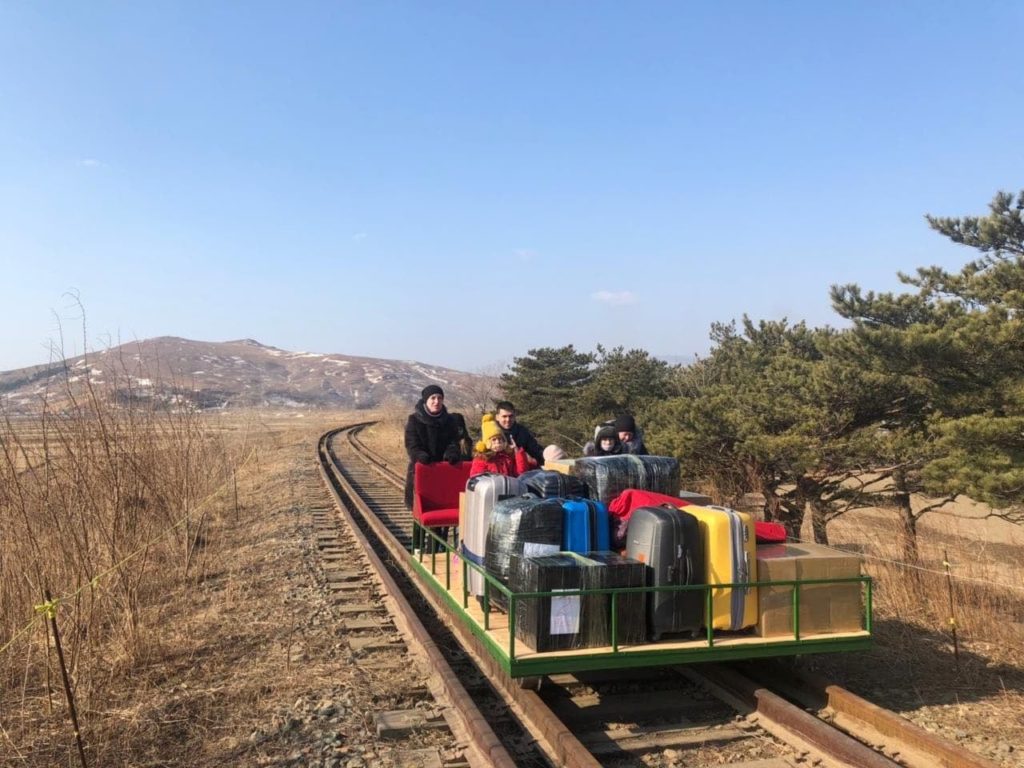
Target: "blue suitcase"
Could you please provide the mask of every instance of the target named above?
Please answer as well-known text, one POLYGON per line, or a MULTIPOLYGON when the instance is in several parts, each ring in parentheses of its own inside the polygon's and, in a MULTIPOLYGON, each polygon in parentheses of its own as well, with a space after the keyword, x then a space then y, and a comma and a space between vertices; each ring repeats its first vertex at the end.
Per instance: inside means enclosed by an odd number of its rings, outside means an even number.
POLYGON ((595 551, 606 551, 610 549, 610 524, 607 507, 604 503, 586 499, 569 499, 562 502, 564 512, 562 550, 580 553, 595 551))

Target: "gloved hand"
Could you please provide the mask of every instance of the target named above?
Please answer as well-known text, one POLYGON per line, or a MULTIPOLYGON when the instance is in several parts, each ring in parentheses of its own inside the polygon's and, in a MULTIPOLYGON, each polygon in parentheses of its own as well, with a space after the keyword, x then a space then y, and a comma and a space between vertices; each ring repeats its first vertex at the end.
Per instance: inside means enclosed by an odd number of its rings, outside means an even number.
POLYGON ((454 445, 450 445, 445 451, 443 457, 445 461, 454 466, 461 461, 461 455, 458 447, 454 445))

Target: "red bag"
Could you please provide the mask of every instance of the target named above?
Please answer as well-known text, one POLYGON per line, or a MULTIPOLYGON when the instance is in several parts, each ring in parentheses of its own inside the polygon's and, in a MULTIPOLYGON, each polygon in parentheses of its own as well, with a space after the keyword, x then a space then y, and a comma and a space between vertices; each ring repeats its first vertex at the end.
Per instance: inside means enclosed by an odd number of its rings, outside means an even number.
POLYGON ((609 513, 619 518, 627 520, 635 509, 644 506, 659 506, 666 504, 678 507, 689 506, 689 502, 677 497, 650 491, 631 489, 627 489, 608 504, 609 513))
POLYGON ((782 524, 774 522, 755 521, 755 535, 756 543, 783 543, 787 540, 786 530, 782 524))

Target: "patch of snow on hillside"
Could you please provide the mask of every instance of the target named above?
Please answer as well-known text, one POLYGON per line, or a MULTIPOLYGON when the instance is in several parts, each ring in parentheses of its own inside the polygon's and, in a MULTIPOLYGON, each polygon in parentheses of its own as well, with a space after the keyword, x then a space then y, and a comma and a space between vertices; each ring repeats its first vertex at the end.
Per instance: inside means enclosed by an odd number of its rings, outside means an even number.
POLYGON ((324 361, 327 362, 332 363, 337 365, 346 366, 350 365, 350 361, 344 360, 337 360, 328 358, 324 361))
POLYGON ((137 386, 149 387, 153 386, 151 380, 147 378, 139 378, 134 380, 137 386))
POLYGON ((274 356, 280 356, 285 353, 282 350, 270 348, 266 348, 266 353, 274 356))
POLYGON ((437 381, 443 384, 450 384, 451 382, 436 375, 434 371, 425 369, 421 366, 417 365, 413 365, 412 368, 417 372, 429 378, 437 381))

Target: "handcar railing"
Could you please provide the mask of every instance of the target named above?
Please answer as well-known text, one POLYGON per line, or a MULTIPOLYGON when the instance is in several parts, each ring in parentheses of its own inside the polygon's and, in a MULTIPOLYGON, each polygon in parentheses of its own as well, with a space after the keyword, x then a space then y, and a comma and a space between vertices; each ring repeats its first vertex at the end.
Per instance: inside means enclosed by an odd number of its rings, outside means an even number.
MULTIPOLYGON (((415 550, 412 555, 422 566, 424 558, 429 558, 429 572, 436 577, 438 557, 443 554, 445 565, 445 590, 451 592, 452 558, 458 558, 462 569, 462 597, 461 604, 466 619, 480 626, 476 619, 466 611, 470 599, 468 574, 470 570, 480 573, 485 583, 481 603, 483 615, 482 630, 490 632, 491 593, 494 589, 506 599, 509 638, 508 649, 508 661, 516 661, 516 607, 521 600, 558 597, 583 597, 595 595, 610 595, 610 646, 612 655, 623 653, 620 649, 618 618, 618 600, 621 595, 700 591, 705 593, 704 616, 709 617, 713 615, 714 592, 731 589, 746 590, 765 587, 778 588, 792 587, 792 641, 799 642, 801 638, 801 588, 823 585, 860 584, 863 592, 862 632, 872 633, 873 580, 870 576, 817 579, 804 579, 686 585, 561 589, 556 591, 514 592, 483 567, 464 557, 430 528, 419 526, 424 535, 423 542, 432 541, 429 551, 415 550)), ((716 639, 712 620, 707 620, 705 630, 706 647, 714 648, 716 639)), ((767 642, 791 639, 786 634, 762 638, 767 642)))

